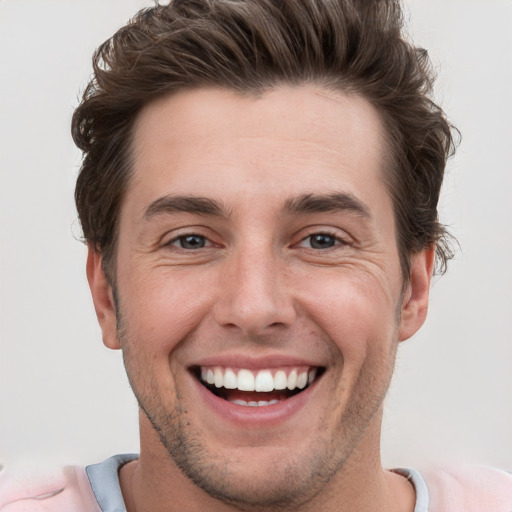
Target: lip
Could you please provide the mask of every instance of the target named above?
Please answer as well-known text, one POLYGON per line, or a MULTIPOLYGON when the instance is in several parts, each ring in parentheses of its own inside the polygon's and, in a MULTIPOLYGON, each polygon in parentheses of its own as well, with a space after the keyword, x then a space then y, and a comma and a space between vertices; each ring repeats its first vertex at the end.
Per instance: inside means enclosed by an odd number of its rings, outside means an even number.
MULTIPOLYGON (((189 377, 192 381, 202 403, 214 414, 222 420, 247 429, 254 430, 278 426, 290 420, 300 412, 314 396, 322 376, 317 379, 301 392, 276 404, 259 407, 254 407, 239 405, 219 397, 210 391, 195 377, 193 373, 189 371, 189 377)), ((266 364, 259 358, 257 365, 249 366, 250 369, 295 365, 287 357, 285 365, 280 361, 273 360, 273 364, 266 364)), ((227 359, 223 359, 221 365, 226 366, 230 364, 227 359)), ((201 365, 205 366, 216 363, 202 361, 201 365)), ((243 364, 246 369, 248 361, 244 358, 243 364)), ((221 362, 217 358, 216 365, 221 362)))
POLYGON ((212 357, 201 359, 188 366, 189 368, 196 367, 212 367, 216 366, 220 367, 243 368, 251 370, 270 369, 277 369, 285 367, 325 367, 326 364, 314 362, 305 359, 281 355, 270 355, 256 358, 239 355, 228 355, 220 357, 212 357))

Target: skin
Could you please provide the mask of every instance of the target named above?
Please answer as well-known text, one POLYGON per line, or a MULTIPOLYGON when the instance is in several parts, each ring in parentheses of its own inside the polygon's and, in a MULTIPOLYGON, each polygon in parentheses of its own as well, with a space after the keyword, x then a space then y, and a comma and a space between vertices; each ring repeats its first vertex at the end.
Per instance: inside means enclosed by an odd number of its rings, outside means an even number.
POLYGON ((198 89, 159 99, 146 106, 137 120, 134 141, 134 175, 120 212, 115 295, 101 268, 101 255, 91 248, 86 269, 105 345, 113 349, 122 348, 129 379, 140 404, 141 458, 123 467, 119 475, 128 510, 262 510, 413 511, 414 491, 405 479, 382 469, 379 452, 382 403, 391 378, 398 343, 414 334, 425 320, 433 261, 433 247, 412 255, 410 282, 403 283, 397 249, 392 203, 384 182, 386 146, 382 124, 375 109, 361 97, 329 92, 312 86, 281 87, 257 96, 241 96, 225 90, 198 89), (271 364, 281 358, 296 358, 326 369, 298 410, 270 424, 255 417, 246 425, 222 416, 204 403, 189 367, 209 358, 233 357, 271 364), (157 207, 159 199, 171 196, 207 198, 220 208, 213 214, 157 207), (304 210, 298 203, 308 195, 333 198, 333 194, 352 200, 357 205, 304 210), (198 248, 182 248, 184 235, 200 235, 198 248), (326 249, 314 244, 316 233, 330 236, 326 249))

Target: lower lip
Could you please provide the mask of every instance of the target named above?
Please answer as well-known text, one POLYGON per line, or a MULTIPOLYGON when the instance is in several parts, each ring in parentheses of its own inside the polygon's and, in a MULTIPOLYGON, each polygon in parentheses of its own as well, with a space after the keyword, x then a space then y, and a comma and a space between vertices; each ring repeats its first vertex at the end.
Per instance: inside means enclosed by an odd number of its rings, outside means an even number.
POLYGON ((219 397, 212 393, 193 376, 191 375, 202 401, 212 410, 223 418, 229 421, 243 426, 250 429, 256 429, 264 427, 271 427, 283 423, 298 413, 306 404, 311 399, 316 387, 317 381, 314 382, 303 391, 287 399, 275 404, 255 407, 239 405, 219 397))

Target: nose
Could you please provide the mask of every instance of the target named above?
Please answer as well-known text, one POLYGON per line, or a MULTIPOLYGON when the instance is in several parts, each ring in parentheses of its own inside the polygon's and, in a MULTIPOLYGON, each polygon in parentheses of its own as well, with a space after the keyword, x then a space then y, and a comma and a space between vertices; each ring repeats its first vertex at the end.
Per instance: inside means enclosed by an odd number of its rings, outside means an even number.
POLYGON ((240 251, 226 262, 222 273, 218 299, 214 307, 214 316, 217 323, 223 327, 239 331, 246 336, 255 336, 268 334, 274 330, 291 325, 296 317, 292 291, 288 285, 289 281, 289 271, 286 267, 286 263, 282 261, 270 250, 249 250, 240 251))

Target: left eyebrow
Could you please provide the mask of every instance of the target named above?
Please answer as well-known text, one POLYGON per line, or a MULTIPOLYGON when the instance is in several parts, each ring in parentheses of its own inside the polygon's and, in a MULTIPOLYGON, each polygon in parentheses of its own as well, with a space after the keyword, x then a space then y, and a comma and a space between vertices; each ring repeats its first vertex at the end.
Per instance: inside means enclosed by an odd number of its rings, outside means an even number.
POLYGON ((199 215, 222 217, 228 217, 227 210, 218 202, 208 198, 191 196, 169 195, 160 198, 151 203, 145 211, 143 217, 146 221, 154 217, 163 214, 167 214, 179 212, 184 212, 199 215))
POLYGON ((284 211, 293 214, 306 214, 321 213, 349 211, 366 218, 371 218, 370 211, 366 205, 350 193, 332 193, 330 194, 307 194, 292 198, 286 201, 284 211))

